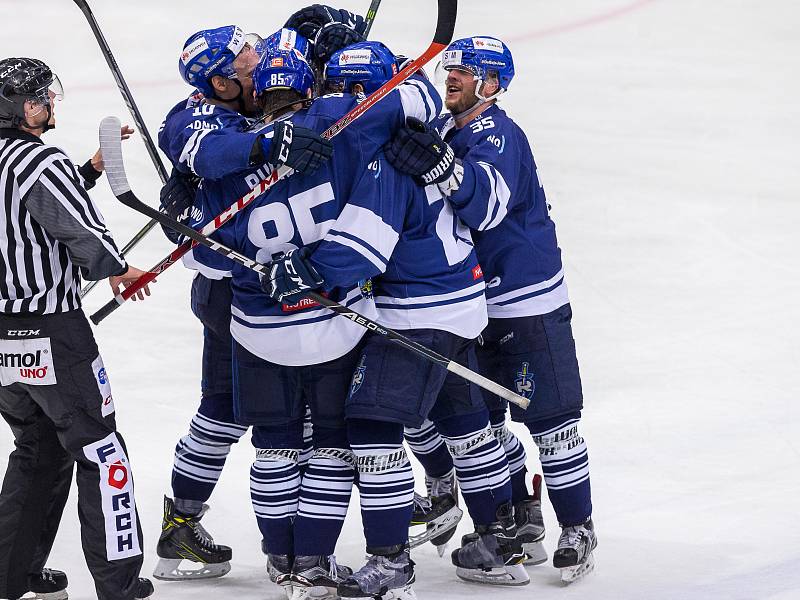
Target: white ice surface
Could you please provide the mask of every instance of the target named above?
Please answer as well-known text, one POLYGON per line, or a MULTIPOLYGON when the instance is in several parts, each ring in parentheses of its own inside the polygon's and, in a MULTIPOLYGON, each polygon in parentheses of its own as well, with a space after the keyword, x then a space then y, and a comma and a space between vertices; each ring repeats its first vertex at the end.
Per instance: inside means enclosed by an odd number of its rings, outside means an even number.
MULTIPOLYGON (((456 35, 492 34, 507 40, 516 57, 517 75, 503 104, 530 135, 556 220, 571 292, 586 403, 583 431, 590 449, 598 545, 596 571, 584 581, 562 590, 555 570, 545 565, 531 569, 532 584, 522 589, 487 589, 458 582, 450 565, 429 546, 416 552, 419 599, 478 597, 630 599, 800 599, 800 510, 800 395, 798 327, 800 272, 795 232, 800 228, 800 103, 800 5, 794 0, 558 0, 462 0, 456 35)), ((177 266, 163 275, 148 303, 125 306, 95 330, 113 384, 120 428, 129 443, 146 543, 145 575, 153 569, 163 493, 168 490, 173 444, 185 431, 198 399, 201 329, 188 310, 189 273, 177 266)), ((267 34, 306 1, 243 3, 94 0, 95 12, 154 136, 167 109, 187 92, 174 67, 184 37, 199 28, 234 22, 267 34)), ((47 137, 82 162, 97 146, 97 123, 109 113, 131 121, 82 14, 69 0, 2 0, 3 26, 0 55, 34 55, 47 61, 60 75, 68 94, 58 109, 59 127, 47 137)), ((221 542, 234 546, 233 572, 219 581, 189 584, 156 584, 158 598, 253 598, 278 600, 282 593, 266 581, 247 485, 252 449, 246 441, 234 449, 205 523, 221 542)), ((422 52, 433 29, 433 0, 385 0, 372 35, 410 56, 422 52)), ((49 564, 69 571, 71 599, 93 598, 93 588, 81 555, 74 496, 69 505, 49 564)), ((124 144, 131 184, 140 197, 156 203, 159 184, 140 139, 124 144)), ((104 181, 94 193, 121 246, 143 223, 143 218, 116 204, 104 181)), ((338 548, 340 561, 359 566, 363 550, 358 511, 353 510, 338 548)), ((129 258, 142 269, 153 265, 170 247, 154 232, 129 258)), ((86 302, 89 313, 110 297, 104 284, 86 302)), ((546 507, 549 552, 558 536, 554 514, 546 507)), ((12 444, 10 432, 0 433, 0 468, 12 444)), ((366 10, 367 0, 347 1, 346 8, 366 10)))

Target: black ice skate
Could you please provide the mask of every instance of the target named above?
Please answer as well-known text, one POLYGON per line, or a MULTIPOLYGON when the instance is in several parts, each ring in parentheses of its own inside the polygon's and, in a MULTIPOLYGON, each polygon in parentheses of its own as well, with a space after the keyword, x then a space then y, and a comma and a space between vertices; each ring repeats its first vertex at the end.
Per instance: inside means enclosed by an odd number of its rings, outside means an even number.
POLYGON ((462 537, 462 546, 451 553, 452 563, 457 567, 456 572, 457 576, 467 581, 493 585, 515 586, 528 584, 530 579, 522 564, 525 557, 521 544, 518 540, 511 504, 509 503, 498 508, 497 515, 498 521, 485 526, 478 526, 475 532, 462 537))
POLYGON ((231 548, 215 544, 213 539, 199 522, 208 509, 206 505, 198 516, 182 515, 176 512, 173 500, 165 496, 162 530, 157 547, 157 553, 160 559, 153 573, 154 578, 165 580, 185 580, 221 577, 230 571, 231 548), (181 568, 182 560, 194 563, 193 568, 181 568))
POLYGON ((545 528, 542 514, 541 501, 541 476, 537 473, 533 479, 533 495, 514 505, 514 516, 517 529, 517 538, 521 543, 526 556, 524 565, 537 565, 546 562, 548 557, 542 542, 545 537, 545 528))
POLYGON ((446 545, 455 533, 456 528, 463 515, 463 511, 458 506, 458 491, 455 471, 441 478, 434 478, 426 476, 426 485, 428 492, 428 497, 423 497, 414 493, 414 508, 410 528, 425 526, 425 530, 415 533, 409 533, 409 547, 413 548, 429 541, 436 547, 439 556, 443 556, 446 549, 446 545))
POLYGON ((595 535, 591 518, 589 518, 584 524, 568 527, 563 527, 559 540, 558 547, 553 556, 553 565, 561 570, 561 583, 569 584, 591 572, 594 568, 593 550, 597 547, 597 540, 595 535))
POLYGON ((334 556, 313 555, 315 556, 296 556, 290 577, 292 582, 293 592, 290 600, 337 600, 339 597, 337 589, 338 584, 346 580, 354 572, 348 567, 337 564, 334 556))
POLYGON ((293 593, 293 581, 292 576, 293 556, 273 554, 266 552, 266 545, 262 540, 262 549, 267 555, 267 561, 266 566, 268 576, 271 582, 281 587, 286 595, 287 600, 291 600, 293 593))
POLYGON ((397 545, 383 548, 366 548, 369 554, 367 563, 360 569, 351 575, 343 582, 338 585, 338 592, 341 598, 368 598, 374 600, 416 600, 416 596, 412 588, 415 578, 414 563, 410 558, 408 546, 397 545))
POLYGON ((66 574, 62 571, 45 568, 39 573, 29 575, 28 580, 28 592, 19 599, 21 600, 66 600, 68 597, 67 589, 68 582, 66 574))
POLYGON ((137 587, 135 594, 135 600, 144 600, 152 596, 154 592, 154 588, 152 583, 149 579, 145 578, 138 578, 137 587))

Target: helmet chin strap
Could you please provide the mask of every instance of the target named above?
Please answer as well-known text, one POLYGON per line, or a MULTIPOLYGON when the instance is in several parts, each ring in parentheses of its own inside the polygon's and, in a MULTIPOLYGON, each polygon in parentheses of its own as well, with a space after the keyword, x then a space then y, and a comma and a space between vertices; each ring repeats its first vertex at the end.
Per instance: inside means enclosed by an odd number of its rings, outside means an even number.
POLYGON ((478 99, 471 107, 460 113, 453 116, 455 120, 461 120, 465 118, 482 105, 495 99, 507 90, 498 87, 498 91, 494 94, 485 98, 479 90, 483 87, 484 80, 477 80, 476 90, 475 94, 478 99))

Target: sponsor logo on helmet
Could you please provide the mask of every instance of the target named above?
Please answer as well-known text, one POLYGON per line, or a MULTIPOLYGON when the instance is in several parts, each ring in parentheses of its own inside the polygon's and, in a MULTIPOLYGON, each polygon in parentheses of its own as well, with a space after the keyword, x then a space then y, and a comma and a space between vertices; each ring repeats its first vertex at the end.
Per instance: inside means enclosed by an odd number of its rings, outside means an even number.
POLYGON ((448 50, 443 53, 442 58, 442 66, 444 67, 460 65, 462 64, 462 55, 463 55, 461 50, 448 50))
POLYGON ((284 60, 282 57, 272 58, 270 65, 272 67, 283 67, 284 65, 284 60))
POLYGON ((0 78, 5 77, 12 73, 18 69, 22 66, 21 62, 10 66, 6 70, 1 73, 0 74, 0 78))
POLYGON ((297 35, 295 31, 290 29, 285 28, 281 30, 281 33, 278 46, 280 50, 288 51, 294 49, 296 44, 297 35))
POLYGON ((189 61, 197 56, 201 53, 209 49, 208 44, 204 37, 201 37, 194 41, 189 45, 185 47, 183 52, 181 55, 181 60, 183 65, 187 65, 189 61))
POLYGON ((351 68, 349 69, 344 69, 340 71, 340 75, 369 75, 372 73, 366 69, 355 69, 351 68))
POLYGON ((339 57, 339 65, 364 64, 370 64, 372 60, 372 51, 369 49, 357 49, 359 50, 354 50, 342 52, 339 57))
POLYGON ((504 46, 500 41, 489 38, 478 37, 472 38, 473 48, 480 50, 486 50, 500 53, 504 53, 504 46))
POLYGON ((499 61, 487 59, 482 59, 480 64, 492 66, 505 67, 507 66, 505 62, 503 61, 499 61))
POLYGON ((233 54, 234 56, 238 55, 243 48, 245 44, 245 35, 243 31, 240 27, 236 26, 235 25, 231 40, 227 47, 233 54))

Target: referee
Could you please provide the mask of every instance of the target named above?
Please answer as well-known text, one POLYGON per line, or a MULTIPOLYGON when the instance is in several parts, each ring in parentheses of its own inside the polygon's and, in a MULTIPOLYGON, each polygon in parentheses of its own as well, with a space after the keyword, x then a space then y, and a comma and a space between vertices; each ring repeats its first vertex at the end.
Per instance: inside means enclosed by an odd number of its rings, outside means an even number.
POLYGON ((60 82, 47 65, 33 58, 0 59, 0 184, 5 209, 0 216, 0 412, 13 431, 16 449, 11 453, 0 494, 0 598, 16 599, 31 591, 37 594, 54 593, 53 598, 66 598, 66 574, 44 568, 58 528, 76 463, 82 547, 100 600, 130 600, 149 597, 154 589, 148 580, 138 578, 142 562, 142 540, 133 492, 133 480, 123 438, 116 431, 113 400, 108 376, 80 302, 80 279, 96 280, 108 277, 114 290, 137 279, 143 273, 125 263, 103 221, 102 215, 87 194, 103 168, 100 154, 78 169, 60 149, 43 143, 40 136, 54 126, 53 101, 61 96, 60 82))

